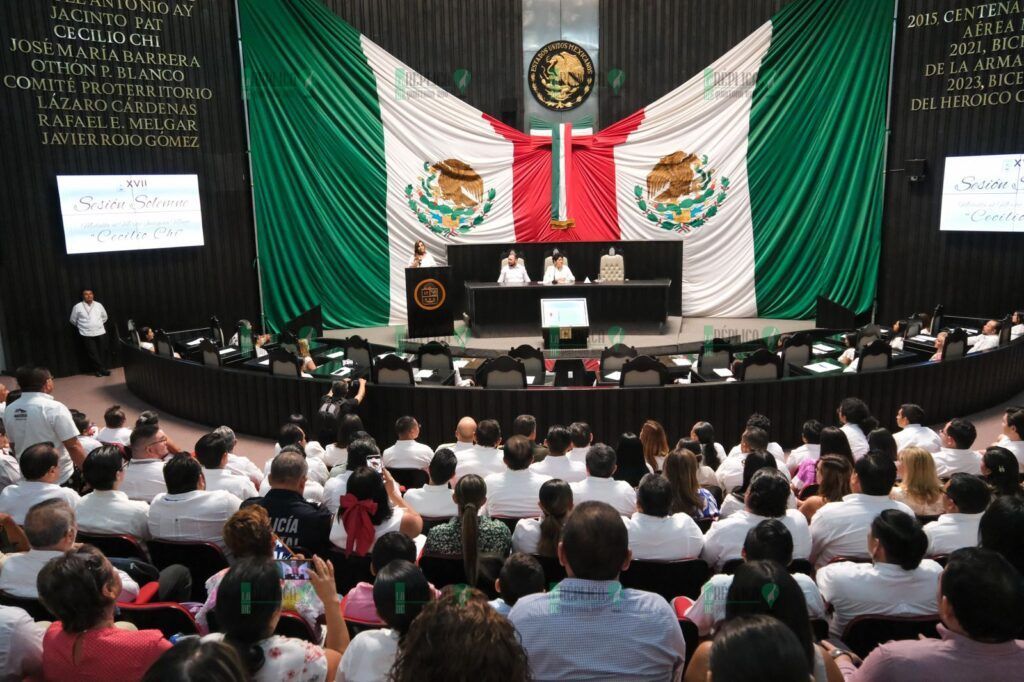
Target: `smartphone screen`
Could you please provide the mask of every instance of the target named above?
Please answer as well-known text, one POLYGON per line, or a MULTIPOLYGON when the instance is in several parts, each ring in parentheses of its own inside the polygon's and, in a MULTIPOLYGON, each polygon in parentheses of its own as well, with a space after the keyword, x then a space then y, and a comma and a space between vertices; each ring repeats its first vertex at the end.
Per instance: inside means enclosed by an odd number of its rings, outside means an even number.
POLYGON ((275 560, 290 559, 295 553, 274 534, 274 543, 273 554, 275 560))
POLYGON ((378 473, 382 473, 382 459, 378 456, 373 457, 367 457, 367 465, 378 473))
POLYGON ((309 580, 311 569, 310 567, 311 561, 303 559, 278 559, 277 561, 281 567, 281 575, 284 580, 309 580))

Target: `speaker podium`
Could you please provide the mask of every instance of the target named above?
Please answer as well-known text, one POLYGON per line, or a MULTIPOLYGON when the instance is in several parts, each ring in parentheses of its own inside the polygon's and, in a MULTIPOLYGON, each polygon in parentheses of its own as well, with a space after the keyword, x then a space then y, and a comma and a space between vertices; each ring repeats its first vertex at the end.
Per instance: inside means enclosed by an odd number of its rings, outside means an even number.
POLYGON ((451 267, 421 267, 405 269, 408 338, 418 338, 453 335, 453 318, 450 307, 449 285, 451 272, 451 267))

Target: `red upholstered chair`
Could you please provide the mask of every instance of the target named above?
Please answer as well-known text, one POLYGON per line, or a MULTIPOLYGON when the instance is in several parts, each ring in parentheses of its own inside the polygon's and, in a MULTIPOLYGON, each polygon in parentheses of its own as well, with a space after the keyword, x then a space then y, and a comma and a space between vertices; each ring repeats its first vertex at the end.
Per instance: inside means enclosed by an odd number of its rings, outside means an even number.
POLYGON ((675 597, 671 602, 681 629, 685 643, 686 654, 685 665, 688 665, 693 653, 700 643, 699 631, 697 625, 684 616, 687 611, 694 603, 689 597, 675 597))

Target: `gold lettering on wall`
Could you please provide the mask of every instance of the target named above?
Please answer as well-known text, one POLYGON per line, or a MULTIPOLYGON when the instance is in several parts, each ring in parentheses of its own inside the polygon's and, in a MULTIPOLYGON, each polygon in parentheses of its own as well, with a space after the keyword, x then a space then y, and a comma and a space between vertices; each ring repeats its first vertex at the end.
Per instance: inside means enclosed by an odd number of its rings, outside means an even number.
POLYGON ((202 0, 32 0, 39 3, 39 26, 45 26, 45 34, 11 37, 0 48, 5 53, 3 63, 11 67, 0 74, 0 85, 16 97, 20 93, 31 96, 40 143, 47 146, 132 147, 199 149, 201 142, 201 103, 214 99, 214 92, 202 82, 202 62, 197 56, 177 51, 178 47, 167 46, 168 35, 180 34, 202 0))

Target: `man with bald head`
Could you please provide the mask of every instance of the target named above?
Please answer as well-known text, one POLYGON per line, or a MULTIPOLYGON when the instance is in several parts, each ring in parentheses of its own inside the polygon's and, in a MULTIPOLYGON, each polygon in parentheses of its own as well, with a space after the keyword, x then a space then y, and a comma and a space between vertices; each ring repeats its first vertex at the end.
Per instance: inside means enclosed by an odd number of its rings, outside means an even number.
POLYGON ((451 450, 458 456, 460 452, 474 448, 477 425, 476 421, 470 416, 464 416, 458 423, 455 433, 456 442, 443 444, 436 449, 434 453, 446 448, 451 450))

